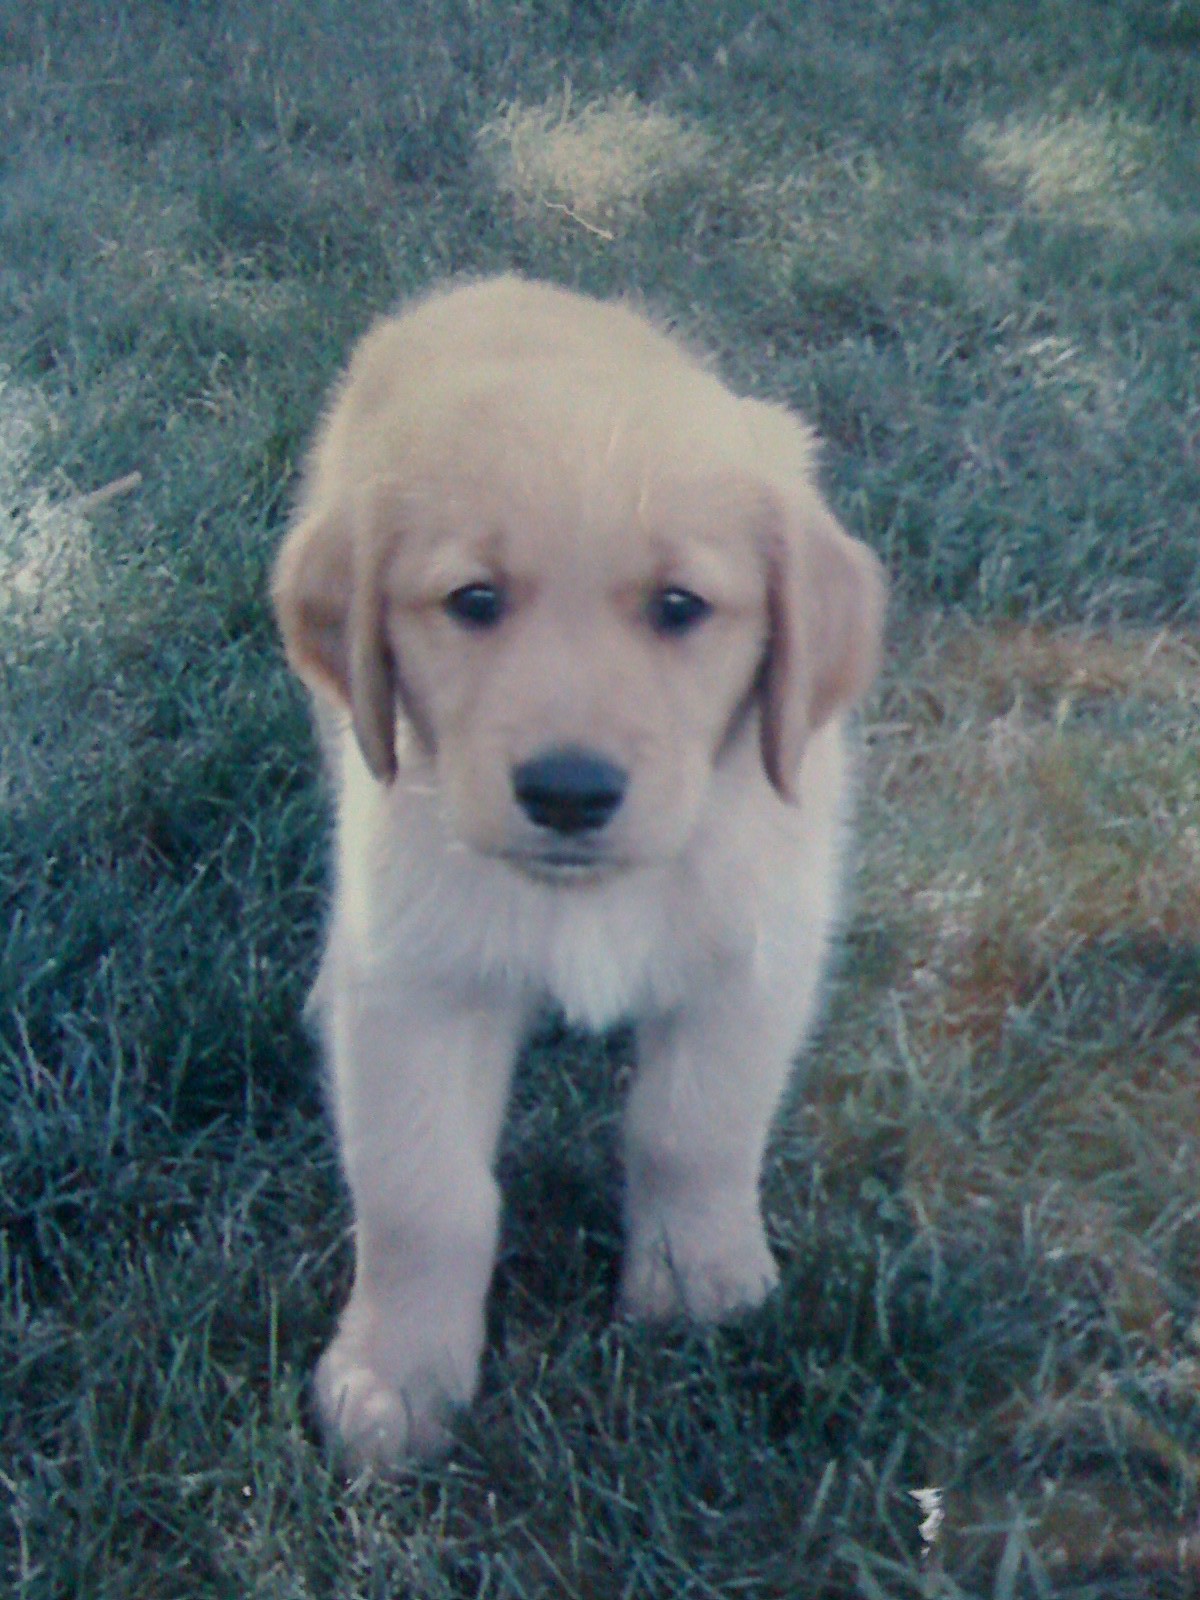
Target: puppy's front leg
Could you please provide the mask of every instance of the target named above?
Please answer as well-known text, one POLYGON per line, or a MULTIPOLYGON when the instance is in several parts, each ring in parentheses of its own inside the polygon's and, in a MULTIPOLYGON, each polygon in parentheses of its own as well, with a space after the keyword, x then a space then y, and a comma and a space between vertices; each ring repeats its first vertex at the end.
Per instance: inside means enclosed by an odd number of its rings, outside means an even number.
POLYGON ((738 968, 678 1012, 646 1023, 638 1031, 639 1063, 625 1122, 626 1251, 621 1290, 622 1307, 631 1315, 657 1321, 681 1313, 703 1320, 717 1320, 758 1305, 779 1279, 764 1232, 759 1195, 760 1172, 770 1125, 813 1009, 817 973, 792 981, 786 1006, 750 972, 738 968))
POLYGON ((407 1456, 429 1457, 446 1448, 450 1413, 473 1397, 484 1338, 484 1308, 496 1247, 500 1195, 491 1170, 521 1022, 518 1008, 484 1007, 431 992, 379 993, 358 977, 331 984, 329 1035, 342 1159, 355 1206, 355 1282, 336 1337, 319 1364, 316 1381, 318 1404, 327 1431, 353 1464, 395 1465, 407 1456))

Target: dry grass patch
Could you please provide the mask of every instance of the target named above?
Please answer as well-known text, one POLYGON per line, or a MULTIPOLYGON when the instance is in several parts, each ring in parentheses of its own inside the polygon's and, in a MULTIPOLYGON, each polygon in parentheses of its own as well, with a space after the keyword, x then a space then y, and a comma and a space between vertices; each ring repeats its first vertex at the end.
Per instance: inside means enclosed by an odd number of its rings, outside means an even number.
POLYGON ((56 425, 53 413, 36 387, 14 381, 0 370, 0 620, 39 632, 57 627, 69 613, 93 570, 88 513, 93 499, 73 493, 67 484, 35 481, 30 460, 39 442, 56 425))
POLYGON ((1087 630, 957 625, 931 628, 902 680, 890 686, 875 740, 878 779, 891 803, 934 811, 942 825, 932 852, 938 859, 907 900, 938 952, 947 958, 967 947, 974 929, 1011 930, 1024 944, 1043 935, 1059 945, 1113 933, 1185 939, 1200 936, 1200 771, 1193 755, 1200 728, 1200 651, 1194 638, 1165 630, 1103 634, 1087 630))
POLYGON ((1020 191, 1028 208, 1039 213, 1058 213, 1089 225, 1125 230, 1132 228, 1145 198, 1141 180, 1150 160, 1151 130, 1127 114, 1101 108, 1091 112, 1073 112, 1055 116, 1012 115, 1002 122, 980 120, 968 131, 967 142, 989 176, 1020 191))
POLYGON ((1045 1459, 1045 1502, 1031 1512, 1023 1545, 990 1555, 1055 1573, 1110 1560, 1157 1573, 1200 1573, 1200 1544, 1161 1510, 1152 1516, 1116 1465, 1133 1460, 1135 1475, 1173 1486, 1176 1508, 1194 1519, 1200 1466, 1200 1092, 1200 656, 1196 639, 1179 633, 994 626, 934 621, 902 651, 873 728, 864 792, 867 873, 860 896, 902 955, 877 1017, 879 1070, 837 1069, 817 1103, 821 1145, 832 1165, 883 1161, 903 1172, 904 1200, 930 1249, 976 1260, 1014 1258, 1059 1308, 1060 1348, 1047 1351, 1039 1371, 980 1409, 976 1452, 942 1465, 959 1494, 946 1504, 946 1556, 987 1543, 986 1525, 1012 1526, 1000 1462, 1045 1459))
MULTIPOLYGON (((1106 635, 1080 630, 956 625, 928 637, 910 681, 892 688, 876 758, 884 805, 909 817, 913 832, 890 855, 891 886, 881 890, 915 939, 918 958, 912 969, 913 1025, 932 1050, 957 1040, 994 1049, 1033 1009, 1084 1010, 1092 983, 1115 997, 1107 967, 1134 970, 1164 994, 1159 1004, 1172 1021, 1194 987, 1200 1000, 1200 662, 1194 639, 1165 631, 1106 635)), ((1107 1042, 1099 1021, 1094 1045, 1107 1042)))
POLYGON ((499 186, 525 214, 566 216, 593 232, 610 234, 636 217, 656 190, 669 181, 701 168, 709 157, 709 136, 674 115, 643 105, 633 94, 618 94, 576 106, 569 90, 537 106, 512 102, 479 130, 477 140, 499 186))
POLYGON ((1200 706, 1200 640, 1171 630, 1104 632, 1074 628, 1012 624, 958 629, 951 632, 943 657, 951 686, 964 677, 977 683, 991 712, 1006 711, 1019 698, 1034 694, 1053 697, 1055 704, 1069 706, 1084 696, 1147 698, 1164 705, 1200 706))

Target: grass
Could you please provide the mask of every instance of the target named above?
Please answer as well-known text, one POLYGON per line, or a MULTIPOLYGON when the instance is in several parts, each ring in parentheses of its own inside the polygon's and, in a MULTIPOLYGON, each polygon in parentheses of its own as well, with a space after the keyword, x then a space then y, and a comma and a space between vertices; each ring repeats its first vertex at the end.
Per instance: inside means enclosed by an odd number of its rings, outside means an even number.
POLYGON ((423 1596, 1190 1596, 1200 1583, 1200 1145, 1195 1084, 1200 1042, 1200 222, 1196 219, 1200 14, 1192 0, 809 4, 435 0, 167 5, 45 1, 0 15, 0 1085, 0 1572, 20 1600, 423 1596), (599 292, 637 291, 715 351, 736 383, 799 405, 826 437, 826 476, 839 513, 886 558, 897 594, 886 675, 863 720, 859 872, 825 1025, 778 1132, 766 1196, 785 1281, 776 1303, 738 1329, 653 1336, 609 1321, 619 1242, 614 1140, 628 1042, 578 1040, 548 1023, 524 1059, 503 1161, 508 1210, 482 1395, 451 1463, 396 1484, 339 1481, 315 1444, 304 1384, 348 1282, 347 1216, 300 1010, 320 931, 325 828, 304 709, 275 644, 263 583, 324 389, 370 316, 440 275, 515 267, 599 292))
POLYGON ((541 210, 559 214, 605 239, 614 240, 616 227, 643 212, 654 194, 673 179, 708 167, 709 143, 704 136, 670 114, 647 108, 630 92, 574 107, 568 90, 545 106, 509 105, 479 130, 476 143, 493 169, 498 188, 535 220, 541 210))

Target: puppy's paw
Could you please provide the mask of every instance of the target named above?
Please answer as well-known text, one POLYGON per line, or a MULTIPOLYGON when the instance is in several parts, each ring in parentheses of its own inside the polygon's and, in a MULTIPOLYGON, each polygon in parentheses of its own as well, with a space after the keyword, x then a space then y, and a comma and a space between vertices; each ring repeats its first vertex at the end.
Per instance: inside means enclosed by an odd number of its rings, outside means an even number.
POLYGON ((315 1376, 317 1406, 326 1438, 341 1462, 353 1472, 369 1467, 386 1472, 402 1468, 406 1462, 435 1460, 447 1453, 453 1441, 450 1425, 455 1410, 469 1398, 453 1396, 441 1376, 430 1366, 401 1376, 386 1376, 368 1360, 356 1340, 341 1333, 321 1358, 315 1376))
POLYGON ((778 1283, 778 1269, 761 1229, 733 1243, 723 1239, 718 1246, 677 1233, 673 1237, 664 1231, 629 1248, 623 1272, 619 1304, 624 1314, 638 1320, 661 1322, 684 1316, 702 1322, 727 1321, 760 1306, 778 1283))

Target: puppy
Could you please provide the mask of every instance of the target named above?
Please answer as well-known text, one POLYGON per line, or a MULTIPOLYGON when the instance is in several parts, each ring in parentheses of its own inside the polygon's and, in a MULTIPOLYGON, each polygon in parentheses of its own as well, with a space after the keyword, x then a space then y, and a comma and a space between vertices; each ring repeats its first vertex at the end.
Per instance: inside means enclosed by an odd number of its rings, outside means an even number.
POLYGON ((875 558, 840 529, 813 485, 814 436, 784 408, 734 396, 699 360, 633 310, 510 276, 435 293, 375 327, 358 347, 321 428, 274 578, 274 600, 290 663, 312 692, 337 800, 334 906, 317 990, 341 1154, 355 1209, 355 1284, 315 1382, 322 1421, 353 1464, 389 1465, 442 1450, 453 1411, 476 1387, 501 1200, 492 1170, 515 1054, 533 1014, 549 999, 578 1025, 635 1022, 638 1065, 624 1124, 626 1250, 620 1296, 633 1317, 720 1319, 760 1303, 778 1277, 760 1215, 759 1176, 770 1122, 811 1020, 836 904, 845 760, 841 717, 871 683, 880 647, 884 586, 875 558))

